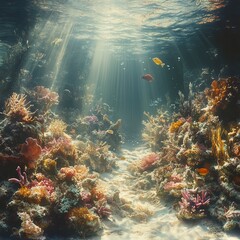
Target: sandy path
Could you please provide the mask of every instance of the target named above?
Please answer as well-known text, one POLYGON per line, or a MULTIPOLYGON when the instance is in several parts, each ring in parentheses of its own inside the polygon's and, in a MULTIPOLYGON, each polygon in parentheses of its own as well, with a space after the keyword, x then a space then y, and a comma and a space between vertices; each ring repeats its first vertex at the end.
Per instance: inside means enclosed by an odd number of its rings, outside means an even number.
POLYGON ((104 183, 111 189, 118 189, 120 192, 120 199, 127 203, 124 216, 115 215, 108 221, 104 221, 104 230, 100 237, 94 238, 93 239, 109 240, 136 239, 152 240, 156 239, 167 240, 178 240, 176 239, 187 240, 235 240, 240 238, 222 232, 220 226, 207 219, 201 221, 189 223, 187 224, 178 220, 175 215, 175 211, 166 203, 156 202, 155 192, 154 188, 146 190, 142 190, 136 187, 137 179, 130 174, 128 170, 128 165, 137 160, 147 153, 149 151, 144 148, 137 148, 133 151, 123 150, 123 155, 126 160, 119 160, 119 169, 115 170, 109 174, 105 174, 101 177, 104 183), (151 201, 155 198, 155 202, 151 201))

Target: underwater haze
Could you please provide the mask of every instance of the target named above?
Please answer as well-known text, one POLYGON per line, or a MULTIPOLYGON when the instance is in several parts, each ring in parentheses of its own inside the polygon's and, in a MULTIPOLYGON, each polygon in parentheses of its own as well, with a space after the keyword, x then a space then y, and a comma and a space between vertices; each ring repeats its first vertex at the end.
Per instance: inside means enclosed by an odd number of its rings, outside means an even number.
MULTIPOLYGON (((137 134, 140 130, 144 111, 151 111, 158 102, 166 102, 166 95, 170 96, 173 103, 178 95, 178 91, 187 91, 188 82, 197 81, 204 69, 215 78, 219 76, 220 72, 232 74, 239 74, 239 54, 240 50, 239 41, 239 5, 238 1, 225 1, 221 0, 209 1, 202 0, 178 1, 76 1, 36 1, 36 6, 32 6, 34 1, 25 1, 24 5, 16 1, 5 2, 3 6, 2 19, 2 32, 1 51, 7 52, 6 46, 21 39, 25 45, 27 41, 30 48, 22 67, 31 73, 33 81, 26 84, 32 85, 34 80, 39 84, 44 81, 49 86, 60 90, 59 94, 64 95, 64 88, 71 90, 71 96, 78 95, 83 99, 92 94, 95 101, 101 98, 115 110, 115 114, 124 119, 123 124, 124 131, 129 137, 137 134), (164 68, 160 68, 151 61, 155 57, 159 57, 166 64, 164 68), (142 80, 142 75, 149 73, 155 78, 151 84, 142 80), (21 36, 24 31, 25 37, 21 36)), ((66 105, 78 105, 82 104, 71 98, 64 100, 66 105)))
POLYGON ((18 0, 1 1, 0 22, 0 222, 0 239, 185 239, 209 239, 234 240, 239 238, 240 220, 240 54, 240 0, 234 0, 18 0))

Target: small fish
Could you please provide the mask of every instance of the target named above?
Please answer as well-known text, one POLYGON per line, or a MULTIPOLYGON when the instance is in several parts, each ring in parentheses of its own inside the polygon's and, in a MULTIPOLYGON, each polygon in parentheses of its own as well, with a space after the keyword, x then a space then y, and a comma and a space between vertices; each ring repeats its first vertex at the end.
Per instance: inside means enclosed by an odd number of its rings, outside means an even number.
POLYGON ((149 82, 152 82, 153 78, 154 79, 152 75, 150 74, 146 74, 142 76, 142 80, 143 79, 149 82))
POLYGON ((122 160, 126 160, 127 159, 123 156, 118 159, 122 160))
POLYGON ((209 172, 210 171, 206 168, 197 168, 196 171, 202 176, 206 176, 209 172))
POLYGON ((156 57, 151 59, 153 60, 153 62, 157 65, 161 65, 161 67, 164 67, 165 65, 165 63, 160 59, 156 57))
POLYGON ((109 129, 105 131, 107 132, 105 133, 112 134, 113 134, 113 130, 109 129))

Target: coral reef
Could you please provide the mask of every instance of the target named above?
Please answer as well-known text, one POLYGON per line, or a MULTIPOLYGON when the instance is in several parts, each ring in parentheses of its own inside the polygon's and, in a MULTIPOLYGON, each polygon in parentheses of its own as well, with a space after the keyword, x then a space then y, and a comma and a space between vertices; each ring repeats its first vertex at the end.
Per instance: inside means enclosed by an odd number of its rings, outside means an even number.
POLYGON ((36 86, 33 91, 26 90, 27 95, 14 93, 6 102, 4 114, 5 118, 0 124, 0 165, 1 179, 0 191, 1 209, 6 209, 0 215, 0 230, 1 236, 8 236, 12 235, 17 239, 44 239, 50 234, 56 234, 56 229, 61 229, 58 234, 66 236, 76 235, 84 237, 95 234, 102 229, 102 220, 108 218, 112 213, 110 203, 103 188, 98 183, 99 173, 110 171, 116 165, 116 156, 109 151, 110 146, 106 144, 107 135, 115 136, 111 139, 112 148, 116 149, 120 147, 121 138, 118 131, 121 124, 120 120, 113 122, 108 119, 107 115, 103 115, 99 108, 98 117, 90 116, 83 118, 89 125, 99 124, 96 129, 100 126, 105 135, 104 142, 99 139, 93 142, 84 138, 85 132, 81 133, 81 139, 86 141, 75 140, 67 133, 68 125, 49 110, 54 105, 58 103, 58 94, 42 86, 36 86), (27 98, 32 101, 27 102, 27 98))
MULTIPOLYGON (((239 108, 239 103, 240 79, 233 77, 211 82, 211 87, 203 92, 193 93, 193 85, 189 84, 189 94, 186 100, 184 95, 180 93, 178 106, 170 117, 169 113, 164 114, 159 111, 156 116, 146 115, 148 120, 143 122, 145 128, 143 131, 143 138, 151 148, 157 150, 159 158, 153 168, 148 168, 147 174, 141 177, 141 181, 147 180, 153 173, 158 197, 171 197, 176 203, 177 215, 179 219, 198 219, 209 215, 214 217, 223 223, 223 230, 228 231, 239 227, 240 191, 240 157, 239 116, 235 113, 239 108)), ((140 170, 136 167, 131 169, 133 173, 140 170)))
POLYGON ((111 151, 119 151, 122 141, 122 137, 119 132, 121 125, 121 119, 119 119, 115 122, 111 121, 108 116, 110 111, 110 107, 106 104, 100 103, 94 107, 91 111, 91 115, 86 116, 82 117, 82 116, 78 117, 75 123, 72 124, 72 126, 75 130, 75 132, 81 136, 81 139, 85 139, 90 141, 94 143, 94 144, 98 144, 105 141, 111 151))

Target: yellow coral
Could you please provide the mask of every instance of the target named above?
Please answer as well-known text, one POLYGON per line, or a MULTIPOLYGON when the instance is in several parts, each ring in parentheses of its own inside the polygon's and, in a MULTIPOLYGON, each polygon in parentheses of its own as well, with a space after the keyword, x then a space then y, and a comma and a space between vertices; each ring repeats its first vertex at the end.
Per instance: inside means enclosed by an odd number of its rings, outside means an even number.
POLYGON ((91 222, 92 222, 98 219, 98 217, 90 212, 87 207, 80 207, 78 208, 73 208, 69 211, 68 216, 70 220, 76 223, 80 226, 88 225, 90 221, 91 222))
POLYGON ((48 158, 43 161, 43 166, 46 171, 54 171, 56 168, 56 164, 57 164, 55 160, 48 158))
POLYGON ((216 130, 212 130, 211 132, 212 136, 211 135, 212 148, 212 152, 215 157, 216 158, 219 165, 221 166, 226 162, 229 157, 228 152, 225 145, 223 140, 222 139, 223 129, 219 126, 216 130))
POLYGON ((7 100, 5 103, 5 109, 4 114, 8 117, 13 120, 28 122, 32 120, 32 114, 30 111, 30 106, 29 102, 26 102, 26 95, 22 94, 13 93, 11 97, 7 99, 7 100))
POLYGON ((53 120, 50 124, 48 129, 52 134, 54 137, 59 137, 63 135, 64 135, 65 131, 66 131, 67 125, 66 123, 59 119, 54 119, 56 120, 53 120))
POLYGON ((20 187, 16 193, 17 196, 22 199, 28 199, 31 193, 31 190, 25 186, 22 186, 21 189, 20 187))
POLYGON ((181 118, 175 122, 171 123, 170 128, 169 126, 169 131, 170 133, 174 133, 178 131, 178 129, 182 126, 185 121, 185 119, 181 118))

